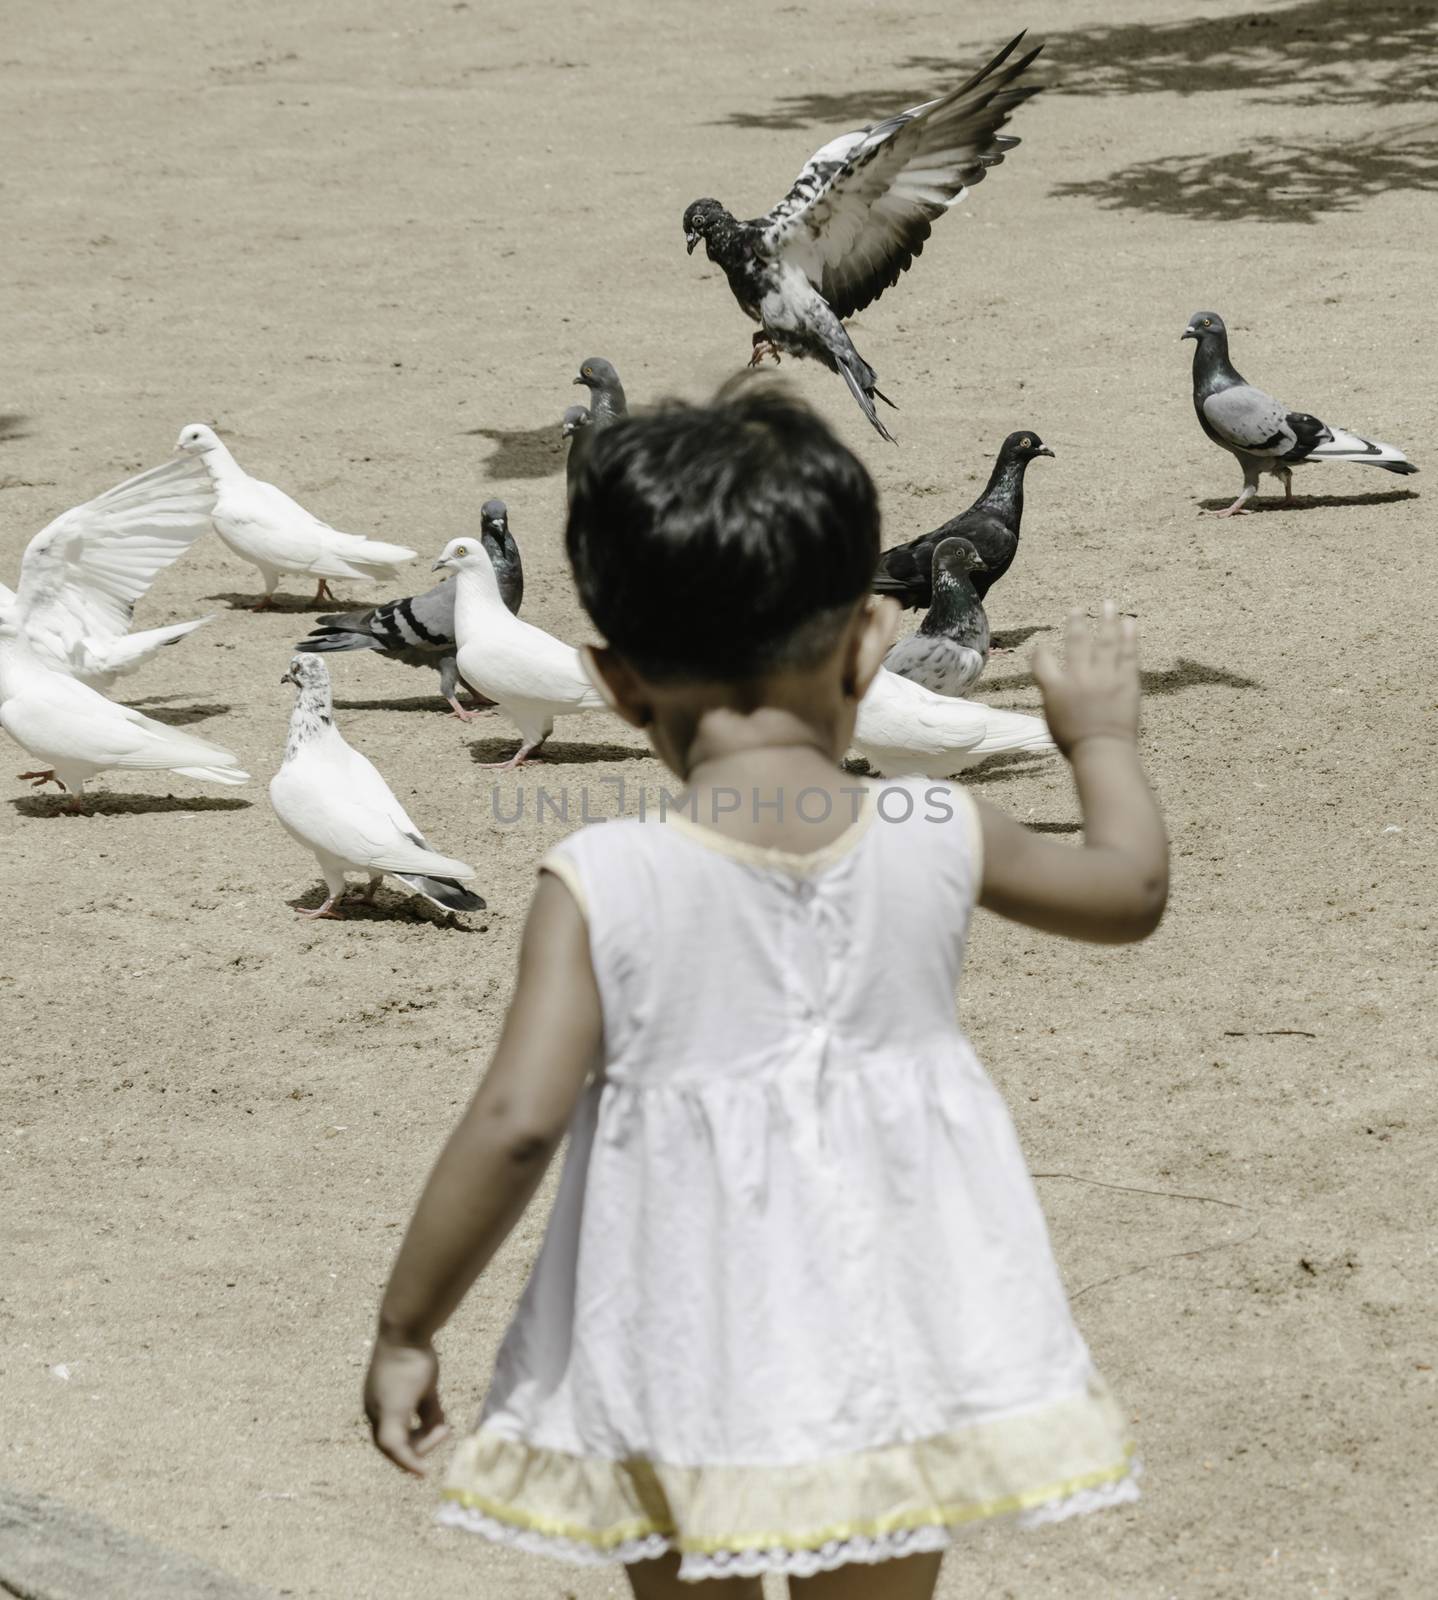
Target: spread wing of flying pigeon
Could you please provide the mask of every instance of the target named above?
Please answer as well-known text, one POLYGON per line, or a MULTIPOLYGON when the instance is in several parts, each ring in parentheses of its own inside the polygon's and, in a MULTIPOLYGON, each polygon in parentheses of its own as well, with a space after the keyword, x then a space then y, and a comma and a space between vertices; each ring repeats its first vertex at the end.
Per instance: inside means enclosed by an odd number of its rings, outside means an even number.
POLYGON ((1247 501, 1257 494, 1261 475, 1268 472, 1283 482, 1286 500, 1292 499, 1292 466, 1312 461, 1340 461, 1373 466, 1404 476, 1418 471, 1399 449, 1323 423, 1313 414, 1291 411, 1274 397, 1247 383, 1230 363, 1227 328, 1217 312, 1195 312, 1180 338, 1196 340, 1193 368, 1193 401, 1200 425, 1211 440, 1234 455, 1244 471, 1243 487, 1236 501, 1216 514, 1222 517, 1244 514, 1247 501))
POLYGON ((202 463, 189 459, 172 460, 131 478, 55 518, 30 541, 22 557, 18 593, 0 586, 0 605, 14 606, 13 620, 43 662, 99 690, 107 690, 119 675, 130 672, 210 619, 203 618, 130 633, 133 610, 160 572, 177 560, 209 528, 216 495, 202 463))
POLYGON ((1041 45, 1016 56, 1022 32, 971 78, 943 96, 831 140, 809 160, 786 197, 767 215, 741 222, 715 198, 700 198, 688 206, 682 221, 690 253, 702 240, 710 260, 722 269, 742 310, 761 326, 753 341, 752 365, 781 353, 816 359, 841 375, 874 429, 890 443, 894 439, 876 413, 875 399, 893 405, 877 387, 877 373, 859 354, 842 323, 894 286, 923 248, 935 220, 960 201, 1020 141, 1001 132, 1014 109, 1043 86, 1019 81, 1040 53, 1041 45))

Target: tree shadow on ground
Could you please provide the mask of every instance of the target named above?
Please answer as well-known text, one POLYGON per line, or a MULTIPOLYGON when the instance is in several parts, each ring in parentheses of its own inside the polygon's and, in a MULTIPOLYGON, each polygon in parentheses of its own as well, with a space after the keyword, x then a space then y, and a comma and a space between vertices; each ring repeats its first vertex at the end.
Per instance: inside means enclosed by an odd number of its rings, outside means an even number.
POLYGON ((1197 16, 1169 23, 1098 25, 1050 35, 1043 59, 1058 92, 1079 94, 1204 93, 1244 90, 1291 105, 1315 105, 1438 101, 1438 43, 1431 0, 1302 0, 1300 4, 1263 6, 1241 15, 1197 16))
MULTIPOLYGON (((1421 498, 1413 489, 1362 493, 1351 495, 1295 495, 1292 500, 1275 499, 1265 500, 1261 498, 1250 500, 1246 509, 1250 513, 1272 513, 1295 512, 1324 508, 1348 508, 1388 504, 1421 498)), ((1204 499, 1198 503, 1205 511, 1224 510, 1232 501, 1226 498, 1204 499)))
POLYGON ((149 796, 98 792, 84 796, 84 808, 80 812, 69 811, 69 797, 65 795, 27 796, 10 799, 10 805, 22 815, 40 818, 137 815, 171 812, 210 812, 246 809, 252 806, 252 800, 212 795, 182 796, 149 796))
POLYGON ((1272 141, 1221 154, 1182 155, 1135 163, 1099 178, 1056 185, 1050 192, 1055 197, 1088 200, 1103 209, 1134 209, 1203 221, 1257 221, 1312 224, 1326 214, 1354 211, 1374 197, 1392 191, 1438 192, 1438 139, 1430 137, 1434 123, 1417 128, 1390 130, 1361 139, 1316 140, 1301 144, 1272 141))
POLYGON ((536 479, 560 473, 564 466, 564 448, 558 420, 553 423, 526 430, 508 430, 486 427, 466 430, 466 436, 481 436, 497 446, 484 464, 486 473, 497 479, 536 479))
POLYGON ((140 710, 153 720, 172 726, 181 727, 227 714, 233 709, 228 703, 195 703, 171 706, 164 702, 184 698, 180 696, 151 696, 124 702, 132 709, 140 710))
MULTIPOLYGON (((365 900, 361 888, 351 888, 337 907, 339 918, 311 919, 318 928, 333 920, 356 922, 380 922, 430 926, 443 931, 466 933, 487 932, 487 908, 458 913, 438 906, 416 894, 407 894, 384 885, 378 889, 373 900, 365 900), (461 921, 461 917, 478 919, 476 923, 461 921)), ((314 910, 323 904, 329 892, 322 882, 286 904, 297 910, 314 910)))

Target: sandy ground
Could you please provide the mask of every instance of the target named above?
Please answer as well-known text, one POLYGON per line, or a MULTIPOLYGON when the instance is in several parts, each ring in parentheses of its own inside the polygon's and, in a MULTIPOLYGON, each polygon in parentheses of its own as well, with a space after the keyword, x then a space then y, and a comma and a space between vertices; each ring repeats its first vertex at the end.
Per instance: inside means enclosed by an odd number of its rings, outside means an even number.
MULTIPOLYGON (((409 593, 489 494, 508 500, 529 576, 526 615, 571 639, 586 634, 561 557, 562 467, 554 427, 581 356, 611 356, 636 401, 705 389, 747 355, 749 331, 711 267, 683 255, 679 213, 700 192, 757 211, 831 132, 927 95, 1023 21, 1044 32, 1064 87, 1023 110, 1024 147, 936 235, 911 278, 864 317, 857 338, 902 409, 888 450, 822 370, 784 369, 862 452, 881 482, 889 538, 911 537, 966 504, 1009 428, 1034 426, 1058 452, 1033 470, 1021 558, 989 603, 995 627, 1019 639, 1106 593, 1141 615, 1147 672, 1146 749, 1175 837, 1171 914, 1146 946, 1095 952, 985 920, 976 929, 961 1010, 1019 1122, 1084 1330, 1132 1414, 1149 1472, 1139 1508, 1039 1535, 983 1529, 947 1563, 945 1597, 1414 1596, 1435 1587, 1433 1244, 1434 560, 1429 516, 1400 480, 1353 468, 1310 468, 1297 506, 1222 524, 1197 515, 1237 490, 1236 467, 1201 438, 1190 409, 1185 318, 1202 304, 1229 316, 1238 366, 1300 407, 1404 445, 1427 466, 1436 429, 1431 7, 1318 0, 1246 16, 1229 0, 870 5, 384 4, 331 0, 218 8, 145 0, 107 7, 9 0, 0 66, 6 132, 0 572, 50 516, 167 453, 182 422, 215 422, 243 461, 340 526, 418 547, 409 593)), ((597 714, 564 726, 551 769, 493 780, 474 765, 510 749, 507 728, 445 720, 426 677, 364 657, 336 661, 341 721, 442 847, 478 863, 490 912, 448 929, 388 892, 375 914, 312 926, 285 903, 315 891, 312 863, 277 827, 262 788, 280 756, 291 693, 277 681, 309 610, 296 584, 282 614, 247 615, 255 574, 209 540, 160 581, 141 611, 145 625, 216 610, 214 623, 127 684, 132 700, 237 749, 257 780, 242 792, 116 774, 89 818, 60 819, 13 781, 0 815, 5 897, 0 1479, 61 1496, 291 1596, 594 1597, 621 1593, 618 1577, 556 1568, 428 1528, 430 1495, 368 1451, 357 1396, 376 1297, 413 1194, 496 1036, 535 860, 564 824, 533 821, 535 784, 659 781, 637 739, 597 714)), ((450 1406, 469 1414, 543 1227, 537 1207, 444 1339, 450 1406)), ((1050 831, 1073 832, 1075 804, 1059 767, 981 781, 984 795, 1050 831)), ((1036 709, 1022 653, 997 659, 981 692, 996 705, 1036 709)))

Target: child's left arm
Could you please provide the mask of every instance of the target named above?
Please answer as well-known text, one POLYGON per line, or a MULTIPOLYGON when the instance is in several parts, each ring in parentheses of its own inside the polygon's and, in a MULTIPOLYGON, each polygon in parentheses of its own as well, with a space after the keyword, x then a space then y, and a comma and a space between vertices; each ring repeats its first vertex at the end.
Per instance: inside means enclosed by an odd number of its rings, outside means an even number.
POLYGON ((491 1067, 435 1165, 414 1213, 382 1300, 377 1338, 365 1386, 365 1406, 376 1446, 396 1465, 420 1475, 424 1458, 448 1433, 438 1395, 438 1360, 431 1342, 518 1220, 537 1188, 561 1140, 601 1045, 602 1017, 583 918, 569 890, 552 874, 543 873, 532 903, 521 947, 517 983, 491 1067))

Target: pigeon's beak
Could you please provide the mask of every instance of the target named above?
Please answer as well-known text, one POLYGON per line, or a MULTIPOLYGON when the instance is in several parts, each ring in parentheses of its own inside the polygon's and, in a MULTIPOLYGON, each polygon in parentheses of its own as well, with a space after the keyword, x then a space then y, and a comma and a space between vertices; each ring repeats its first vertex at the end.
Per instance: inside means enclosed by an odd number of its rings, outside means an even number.
POLYGON ((1195 339, 1199 338, 1198 330, 1192 327, 1188 327, 1180 336, 1181 342, 1190 338, 1195 339))
POLYGON ((691 231, 686 233, 686 253, 692 255, 702 236, 696 232, 691 231))
POLYGON ((431 570, 436 571, 449 568, 451 563, 449 559, 445 557, 441 557, 434 562, 431 570))
MULTIPOLYGON (((1050 447, 1042 446, 1035 451, 1035 456, 1043 456, 1053 458, 1055 453, 1050 447)), ((981 570, 987 570, 986 568, 981 570)))
POLYGON ((285 672, 279 681, 281 685, 288 684, 298 687, 298 681, 294 676, 292 672, 285 672))
POLYGON ((587 386, 587 380, 581 375, 576 375, 572 380, 572 385, 577 386, 587 386))

